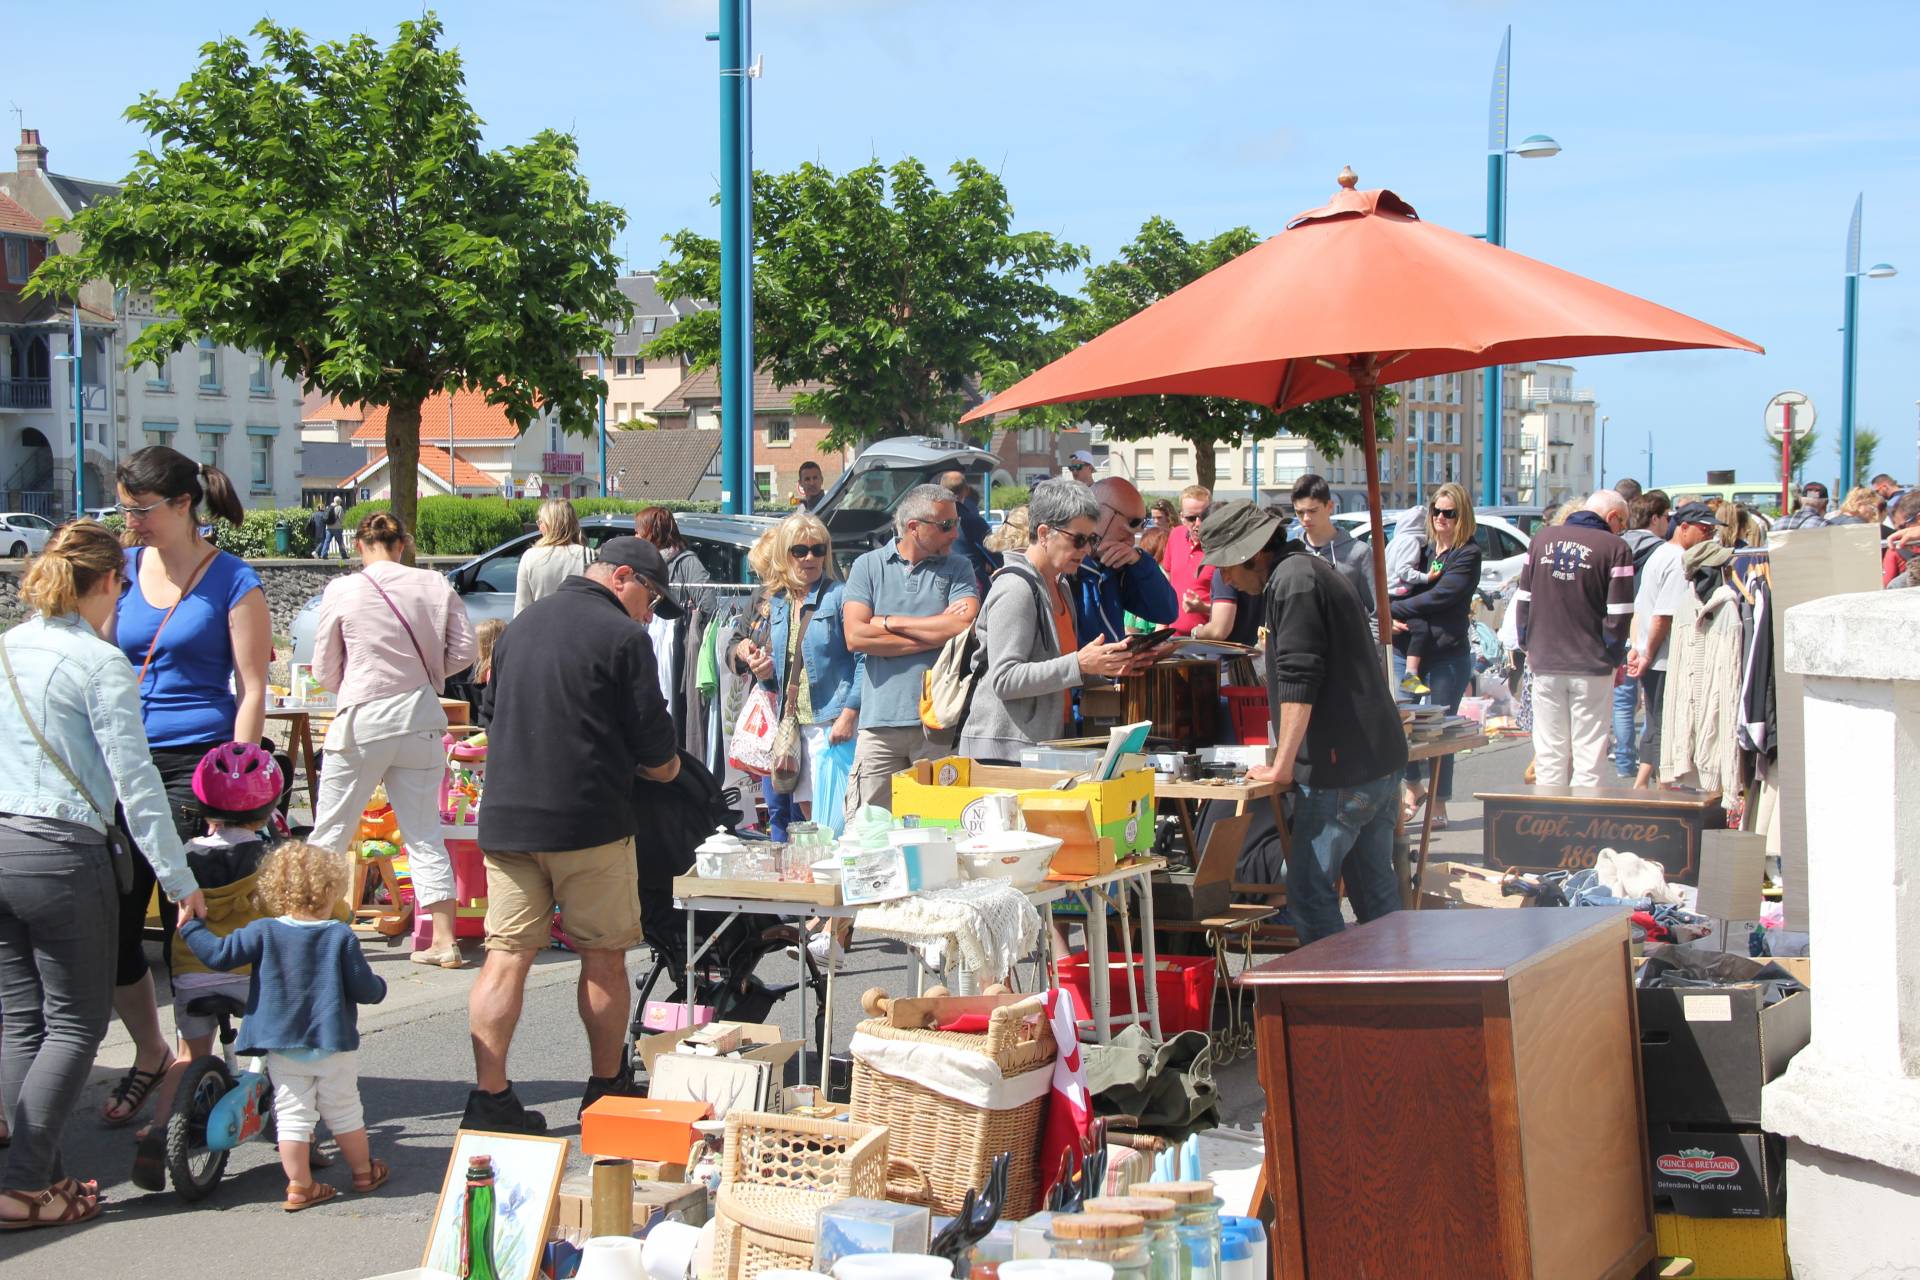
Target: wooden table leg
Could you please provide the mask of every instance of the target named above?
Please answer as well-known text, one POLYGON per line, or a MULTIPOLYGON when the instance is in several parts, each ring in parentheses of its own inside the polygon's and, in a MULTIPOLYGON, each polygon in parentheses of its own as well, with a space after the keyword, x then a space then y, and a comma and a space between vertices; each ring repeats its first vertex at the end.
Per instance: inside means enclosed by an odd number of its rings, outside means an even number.
POLYGON ((292 724, 298 728, 301 756, 301 766, 306 776, 313 819, 317 821, 318 813, 318 781, 312 740, 310 715, 302 714, 292 724))
POLYGON ((1276 828, 1283 850, 1283 855, 1291 856, 1291 844, 1290 829, 1285 813, 1281 794, 1277 790, 1269 796, 1273 810, 1276 828))
POLYGON ((1190 802, 1175 797, 1171 802, 1175 809, 1186 845, 1190 864, 1196 868, 1200 865, 1201 854, 1195 831, 1190 802))
POLYGON ((1403 887, 1403 893, 1411 898, 1407 906, 1418 909, 1420 898, 1419 888, 1429 849, 1441 762, 1444 757, 1435 756, 1430 764, 1429 783, 1426 802, 1423 807, 1420 839, 1412 859, 1410 883, 1403 887))

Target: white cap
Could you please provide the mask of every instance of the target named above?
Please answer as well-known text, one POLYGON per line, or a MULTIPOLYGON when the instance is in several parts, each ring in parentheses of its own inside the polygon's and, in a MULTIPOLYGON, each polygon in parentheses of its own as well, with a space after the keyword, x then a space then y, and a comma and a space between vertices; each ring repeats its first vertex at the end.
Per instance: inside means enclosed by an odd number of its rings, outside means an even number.
POLYGON ((1074 451, 1069 457, 1068 464, 1069 469, 1078 464, 1083 464, 1089 467, 1097 467, 1098 463, 1094 457, 1089 451, 1083 449, 1074 451))

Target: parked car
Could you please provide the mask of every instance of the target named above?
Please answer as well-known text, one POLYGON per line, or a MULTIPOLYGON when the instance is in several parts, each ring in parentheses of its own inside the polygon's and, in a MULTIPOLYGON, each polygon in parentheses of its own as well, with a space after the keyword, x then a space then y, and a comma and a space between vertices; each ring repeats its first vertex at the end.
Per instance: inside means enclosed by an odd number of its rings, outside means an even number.
POLYGON ((29 513, 0 513, 0 550, 9 558, 21 558, 40 551, 56 527, 52 522, 41 516, 29 513))
POLYGON ((893 513, 903 495, 917 485, 937 482, 939 476, 957 469, 967 474, 977 494, 990 494, 993 469, 998 465, 995 455, 967 443, 924 436, 900 436, 877 441, 865 447, 850 466, 829 487, 815 513, 826 523, 837 554, 842 560, 881 545, 893 536, 893 513))
MULTIPOLYGON (((1506 518, 1483 509, 1475 508, 1475 539, 1482 549, 1482 575, 1480 586, 1483 591, 1497 593, 1517 577, 1524 562, 1529 539, 1519 528, 1506 518)), ((1334 522, 1356 538, 1371 543, 1371 525, 1367 512, 1342 512, 1333 517, 1334 522)), ((1383 512, 1382 523, 1389 535, 1405 511, 1383 512)))

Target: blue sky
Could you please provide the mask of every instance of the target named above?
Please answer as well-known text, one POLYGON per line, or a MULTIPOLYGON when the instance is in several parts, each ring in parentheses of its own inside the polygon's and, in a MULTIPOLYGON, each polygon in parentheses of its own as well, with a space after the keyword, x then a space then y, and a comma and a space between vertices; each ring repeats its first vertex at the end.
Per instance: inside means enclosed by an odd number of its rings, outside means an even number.
MULTIPOLYGON (((1676 353, 1583 360, 1577 385, 1593 388, 1610 419, 1607 476, 1644 475, 1651 432, 1659 482, 1698 481, 1707 467, 1737 466, 1745 479, 1769 474, 1760 423, 1768 396, 1790 387, 1810 394, 1822 420, 1814 473, 1836 472, 1843 259, 1852 198, 1866 192, 1864 261, 1895 263, 1901 276, 1863 283, 1858 422, 1882 433, 1879 466, 1913 481, 1920 375, 1920 6, 1909 4, 1510 4, 1487 0, 1309 5, 1290 0, 1172 5, 1123 0, 758 0, 754 37, 767 69, 756 88, 756 165, 777 171, 813 159, 837 170, 912 154, 936 169, 967 155, 1002 170, 1022 227, 1054 231, 1106 259, 1155 213, 1198 238, 1243 223, 1270 235, 1293 213, 1323 203, 1342 164, 1409 199, 1426 219, 1474 233, 1483 228, 1488 86, 1503 27, 1514 25, 1513 134, 1551 133, 1565 150, 1554 160, 1513 162, 1508 243, 1517 250, 1679 309, 1759 341, 1768 354, 1676 353)), ((661 236, 688 224, 711 231, 718 150, 713 0, 535 5, 459 1, 440 7, 493 144, 510 144, 545 126, 575 131, 596 193, 629 210, 628 253, 638 267, 658 262, 661 236)), ((83 2, 60 14, 43 5, 13 22, 3 107, 18 104, 52 150, 55 170, 99 179, 123 176, 140 137, 119 115, 142 89, 173 89, 191 70, 201 41, 250 27, 263 5, 205 0, 189 7, 83 2)), ((327 39, 365 29, 383 35, 418 6, 280 0, 272 14, 327 39)))

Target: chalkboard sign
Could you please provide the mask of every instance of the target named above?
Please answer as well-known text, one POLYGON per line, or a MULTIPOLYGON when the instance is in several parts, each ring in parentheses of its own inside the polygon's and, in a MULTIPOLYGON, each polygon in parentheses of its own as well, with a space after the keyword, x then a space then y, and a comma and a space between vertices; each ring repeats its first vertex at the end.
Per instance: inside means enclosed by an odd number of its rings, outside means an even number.
POLYGON ((1522 787, 1509 792, 1479 793, 1484 806, 1486 865, 1492 868, 1576 870, 1592 867, 1601 849, 1629 852, 1663 865, 1669 882, 1698 884, 1702 831, 1725 827, 1718 793, 1654 791, 1614 788, 1522 787))

